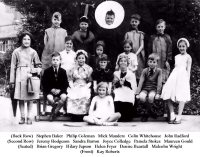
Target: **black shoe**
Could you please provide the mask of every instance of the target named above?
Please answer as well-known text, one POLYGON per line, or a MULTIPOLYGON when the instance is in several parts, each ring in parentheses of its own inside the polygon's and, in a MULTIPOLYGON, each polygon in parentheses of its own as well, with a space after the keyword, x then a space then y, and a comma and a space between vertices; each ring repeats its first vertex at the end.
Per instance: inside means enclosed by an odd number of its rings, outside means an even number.
POLYGON ((53 112, 50 116, 49 121, 52 122, 55 118, 55 114, 53 112))
POLYGON ((19 120, 19 124, 25 124, 25 117, 21 117, 20 122, 19 120))
POLYGON ((150 116, 155 119, 159 118, 158 117, 155 113, 151 113, 150 116))
POLYGON ((143 122, 147 122, 149 117, 150 116, 146 115, 142 117, 141 120, 143 122))

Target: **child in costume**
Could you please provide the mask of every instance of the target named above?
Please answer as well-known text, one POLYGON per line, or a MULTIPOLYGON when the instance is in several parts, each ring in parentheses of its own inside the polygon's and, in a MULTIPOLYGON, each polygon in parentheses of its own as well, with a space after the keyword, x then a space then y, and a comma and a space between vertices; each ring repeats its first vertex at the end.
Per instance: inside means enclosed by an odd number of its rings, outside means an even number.
POLYGON ((154 53, 156 53, 159 57, 160 58, 158 62, 158 67, 162 69, 162 75, 163 83, 165 83, 169 75, 170 71, 170 64, 172 60, 172 41, 169 35, 164 32, 166 27, 166 22, 162 19, 158 19, 156 23, 156 28, 157 34, 152 35, 150 38, 150 40, 148 46, 148 52, 149 54, 154 53))
POLYGON ((132 41, 132 50, 135 55, 136 53, 138 64, 138 65, 136 73, 136 79, 139 80, 143 69, 145 68, 145 64, 146 60, 145 60, 144 43, 144 32, 138 30, 138 26, 140 25, 141 17, 141 16, 137 14, 133 14, 131 17, 130 24, 132 28, 130 29, 132 30, 126 33, 124 38, 132 41))
POLYGON ((64 29, 60 27, 61 21, 62 23, 62 18, 60 13, 59 12, 55 12, 52 17, 52 26, 49 28, 45 30, 44 41, 44 47, 45 45, 42 55, 42 69, 44 70, 49 67, 51 66, 51 59, 53 52, 60 52, 64 50, 65 48, 65 38, 67 35, 67 31, 64 29))
POLYGON ((89 24, 90 22, 88 18, 89 17, 83 16, 79 19, 79 27, 80 29, 76 31, 72 34, 72 38, 74 46, 74 50, 76 51, 81 49, 86 51, 88 55, 88 62, 86 63, 89 63, 90 58, 91 54, 92 56, 94 52, 95 41, 95 37, 93 33, 89 30, 89 24))

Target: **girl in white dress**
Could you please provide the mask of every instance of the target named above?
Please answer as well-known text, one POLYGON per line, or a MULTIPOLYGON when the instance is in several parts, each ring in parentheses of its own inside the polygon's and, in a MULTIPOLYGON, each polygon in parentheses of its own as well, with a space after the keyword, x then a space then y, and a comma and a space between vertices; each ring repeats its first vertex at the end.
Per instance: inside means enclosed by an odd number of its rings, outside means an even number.
POLYGON ((98 96, 93 97, 89 111, 89 115, 84 117, 83 120, 89 124, 102 125, 117 125, 117 121, 121 116, 119 112, 117 113, 115 113, 113 98, 109 95, 108 94, 108 83, 104 82, 100 82, 97 87, 98 96))
POLYGON ((162 93, 161 96, 164 100, 168 100, 168 105, 170 112, 170 117, 169 124, 180 124, 181 122, 181 116, 186 102, 191 100, 190 91, 190 74, 192 61, 191 56, 187 53, 187 49, 190 45, 188 40, 185 38, 180 38, 177 43, 177 46, 180 52, 180 54, 176 55, 175 58, 175 67, 169 77, 166 83, 163 87, 162 93), (178 114, 176 117, 174 113, 174 108, 172 102, 178 102, 179 104, 178 110, 178 114))

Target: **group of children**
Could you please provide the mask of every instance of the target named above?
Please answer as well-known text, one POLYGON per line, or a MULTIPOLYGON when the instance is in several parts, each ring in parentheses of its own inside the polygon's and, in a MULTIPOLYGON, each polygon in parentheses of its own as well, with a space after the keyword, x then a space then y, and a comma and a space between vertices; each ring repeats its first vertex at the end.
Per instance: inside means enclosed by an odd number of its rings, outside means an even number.
POLYGON ((175 67, 169 77, 170 69, 170 64, 172 60, 172 42, 170 36, 164 33, 166 25, 165 21, 161 19, 157 21, 156 26, 157 34, 151 36, 148 46, 148 57, 145 56, 144 45, 144 33, 138 30, 141 18, 137 13, 131 16, 130 24, 133 29, 125 34, 123 44, 123 52, 117 56, 114 54, 106 53, 105 48, 107 45, 106 41, 100 40, 95 43, 95 36, 89 29, 89 19, 84 16, 80 18, 79 24, 80 30, 75 31, 72 36, 68 36, 67 31, 60 27, 61 20, 61 14, 57 12, 52 15, 52 27, 45 30, 44 42, 45 46, 42 56, 42 62, 40 62, 38 55, 30 46, 31 42, 31 35, 25 32, 20 39, 21 46, 14 51, 12 55, 10 78, 10 82, 15 91, 14 99, 19 100, 21 115, 20 125, 25 123, 24 105, 24 101, 28 101, 28 107, 27 124, 33 124, 30 117, 31 105, 31 100, 39 98, 38 92, 29 96, 26 89, 27 83, 27 78, 32 76, 35 73, 39 74, 42 68, 41 83, 43 92, 48 102, 52 107, 50 121, 53 121, 62 107, 65 113, 75 120, 84 120, 90 124, 103 125, 117 125, 117 120, 126 121, 132 120, 133 114, 133 108, 136 98, 142 103, 146 111, 141 120, 147 121, 148 117, 152 115, 151 106, 155 99, 160 99, 167 100, 170 113, 169 124, 181 124, 181 116, 185 103, 190 100, 190 72, 192 60, 186 49, 190 46, 188 40, 184 38, 180 38, 177 43, 180 54, 175 57, 175 67), (178 116, 175 115, 172 101, 179 102, 178 116), (147 68, 144 67, 147 63, 147 68))

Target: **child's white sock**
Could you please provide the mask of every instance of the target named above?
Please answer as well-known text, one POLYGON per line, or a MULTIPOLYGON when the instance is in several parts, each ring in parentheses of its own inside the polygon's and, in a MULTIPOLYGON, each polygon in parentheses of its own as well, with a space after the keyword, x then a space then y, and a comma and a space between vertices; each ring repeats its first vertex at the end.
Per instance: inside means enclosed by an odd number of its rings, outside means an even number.
POLYGON ((175 118, 175 113, 173 112, 171 112, 170 116, 170 120, 174 120, 175 118))
POLYGON ((182 117, 181 115, 177 115, 176 117, 176 121, 180 121, 182 117))

